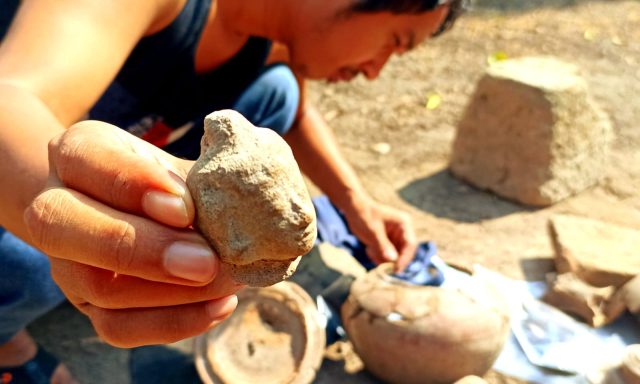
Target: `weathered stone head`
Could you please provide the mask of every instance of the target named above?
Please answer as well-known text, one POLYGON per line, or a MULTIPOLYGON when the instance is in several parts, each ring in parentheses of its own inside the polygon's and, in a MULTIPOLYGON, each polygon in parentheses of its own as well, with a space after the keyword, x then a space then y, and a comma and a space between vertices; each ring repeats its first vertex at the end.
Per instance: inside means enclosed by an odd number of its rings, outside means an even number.
POLYGON ((194 199, 197 213, 195 225, 216 251, 236 281, 253 286, 265 286, 274 284, 288 277, 294 272, 300 256, 306 254, 313 245, 317 233, 314 208, 296 162, 289 147, 281 137, 269 129, 255 127, 236 111, 227 110, 210 114, 205 119, 205 132, 201 142, 201 154, 188 175, 187 184, 194 199))

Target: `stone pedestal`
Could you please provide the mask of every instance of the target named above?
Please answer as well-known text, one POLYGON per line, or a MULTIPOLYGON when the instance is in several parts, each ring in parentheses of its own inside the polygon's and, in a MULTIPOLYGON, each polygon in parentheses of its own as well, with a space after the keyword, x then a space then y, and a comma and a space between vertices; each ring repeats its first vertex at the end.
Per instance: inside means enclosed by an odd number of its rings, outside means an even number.
POLYGON ((477 187, 490 190, 503 197, 534 206, 547 206, 573 195, 595 184, 601 179, 607 162, 608 150, 613 135, 610 121, 590 97, 586 83, 577 73, 576 67, 553 58, 531 57, 504 61, 491 66, 478 84, 474 95, 459 125, 453 148, 450 167, 454 174, 477 187))

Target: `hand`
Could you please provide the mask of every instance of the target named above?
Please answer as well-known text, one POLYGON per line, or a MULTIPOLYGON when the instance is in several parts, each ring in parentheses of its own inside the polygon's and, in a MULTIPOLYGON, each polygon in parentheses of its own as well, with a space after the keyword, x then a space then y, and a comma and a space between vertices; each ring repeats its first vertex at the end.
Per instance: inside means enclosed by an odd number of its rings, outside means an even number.
POLYGON ((345 216, 351 230, 358 239, 366 245, 367 254, 372 261, 377 264, 391 261, 395 263, 395 268, 397 272, 404 270, 414 257, 417 246, 415 233, 410 216, 406 213, 396 209, 379 203, 367 197, 359 199, 353 204, 353 208, 345 211, 345 216))
POLYGON ((172 342, 199 334, 226 318, 236 308, 237 298, 232 294, 242 287, 232 281, 203 237, 191 228, 195 210, 184 180, 193 163, 176 158, 111 125, 95 121, 86 121, 75 125, 49 143, 50 174, 47 188, 37 196, 25 212, 25 220, 34 245, 50 256, 52 276, 71 302, 90 318, 98 334, 110 344, 123 347, 172 342))

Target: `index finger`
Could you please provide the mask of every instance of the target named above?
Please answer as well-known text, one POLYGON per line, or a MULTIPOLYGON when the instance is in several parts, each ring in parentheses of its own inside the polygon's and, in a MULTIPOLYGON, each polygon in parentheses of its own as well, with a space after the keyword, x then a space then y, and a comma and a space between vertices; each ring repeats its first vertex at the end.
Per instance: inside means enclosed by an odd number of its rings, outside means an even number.
POLYGON ((92 198, 118 210, 136 214, 144 214, 162 223, 177 227, 186 227, 192 224, 195 212, 195 208, 183 178, 190 167, 187 162, 176 158, 132 135, 112 125, 96 121, 85 121, 70 128, 63 134, 49 143, 50 167, 54 174, 64 186, 79 191, 92 198))
POLYGON ((399 256, 396 262, 396 271, 403 271, 410 263, 414 258, 417 248, 417 240, 413 227, 410 222, 403 222, 398 228, 399 233, 394 236, 394 242, 398 250, 399 256))

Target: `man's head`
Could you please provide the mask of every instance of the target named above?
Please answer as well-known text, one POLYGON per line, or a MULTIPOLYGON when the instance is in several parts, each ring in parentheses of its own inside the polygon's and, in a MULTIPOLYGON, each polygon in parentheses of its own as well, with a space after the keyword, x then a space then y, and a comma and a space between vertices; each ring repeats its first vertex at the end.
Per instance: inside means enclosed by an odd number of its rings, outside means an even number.
POLYGON ((295 24, 295 35, 288 43, 291 55, 291 64, 294 69, 309 78, 324 78, 332 81, 349 80, 361 72, 369 79, 376 78, 391 55, 395 53, 401 54, 409 50, 426 38, 436 36, 450 28, 464 6, 467 0, 307 0, 299 10, 300 14, 297 20, 306 22, 295 24))

